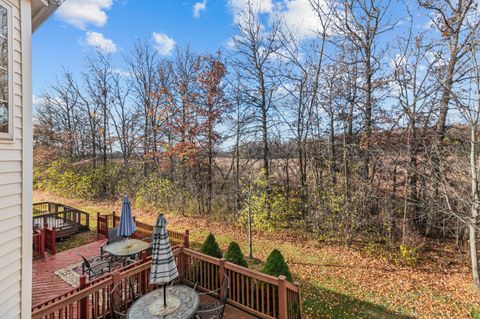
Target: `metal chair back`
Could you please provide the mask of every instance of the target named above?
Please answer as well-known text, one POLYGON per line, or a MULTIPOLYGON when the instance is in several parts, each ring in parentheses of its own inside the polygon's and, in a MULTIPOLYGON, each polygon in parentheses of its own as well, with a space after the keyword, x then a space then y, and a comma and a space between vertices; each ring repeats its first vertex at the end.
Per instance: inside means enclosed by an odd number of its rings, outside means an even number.
POLYGON ((114 319, 122 319, 126 318, 127 314, 128 308, 127 298, 129 289, 124 289, 124 284, 125 283, 121 282, 116 285, 112 288, 110 295, 111 317, 114 319))
POLYGON ((224 277, 222 281, 221 288, 219 296, 219 298, 221 302, 226 303, 229 296, 230 288, 230 280, 228 276, 226 275, 224 275, 224 277))
POLYGON ((122 240, 122 237, 117 235, 117 227, 113 228, 109 228, 108 231, 108 244, 109 244, 122 240))

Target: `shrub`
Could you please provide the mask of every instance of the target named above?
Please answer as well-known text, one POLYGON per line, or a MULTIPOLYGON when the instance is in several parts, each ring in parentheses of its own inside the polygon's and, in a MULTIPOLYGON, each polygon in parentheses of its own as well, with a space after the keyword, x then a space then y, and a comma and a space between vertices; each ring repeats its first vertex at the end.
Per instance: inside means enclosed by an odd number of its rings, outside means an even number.
POLYGON ((400 257, 402 262, 408 265, 413 267, 417 265, 418 259, 417 253, 417 249, 414 247, 411 248, 406 245, 401 244, 399 248, 400 250, 400 257))
POLYGON ((174 201, 174 195, 176 192, 174 185, 170 179, 163 177, 156 173, 150 173, 142 182, 136 195, 136 199, 140 205, 147 206, 148 208, 159 209, 170 209, 169 204, 174 201))
POLYGON ((227 250, 225 254, 225 259, 228 261, 233 263, 244 267, 248 267, 248 265, 244 258, 243 254, 240 247, 239 247, 238 243, 232 241, 229 245, 227 250))
POLYGON ((286 263, 283 256, 279 250, 274 249, 267 258, 266 263, 262 271, 264 273, 277 277, 284 274, 288 281, 292 281, 292 276, 286 263))
POLYGON ((201 247, 200 251, 205 254, 214 257, 218 258, 222 258, 224 256, 223 255, 215 238, 213 234, 211 233, 210 233, 205 240, 201 247))
POLYGON ((288 218, 295 216, 297 201, 290 198, 288 201, 283 189, 270 185, 270 195, 268 190, 270 182, 266 179, 265 174, 260 171, 250 183, 242 185, 242 190, 244 194, 244 206, 239 215, 237 222, 240 226, 246 227, 248 220, 248 214, 250 210, 252 221, 252 227, 254 230, 267 231, 273 231, 283 226, 288 226, 284 221, 296 218, 288 218))

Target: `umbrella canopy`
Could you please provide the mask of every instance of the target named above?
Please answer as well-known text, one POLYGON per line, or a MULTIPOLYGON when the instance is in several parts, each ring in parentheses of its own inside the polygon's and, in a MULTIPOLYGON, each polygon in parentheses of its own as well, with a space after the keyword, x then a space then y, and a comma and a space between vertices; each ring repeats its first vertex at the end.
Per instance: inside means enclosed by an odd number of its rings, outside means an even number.
POLYGON ((122 207, 121 211, 120 222, 117 231, 117 235, 120 236, 128 237, 132 235, 136 230, 136 225, 131 213, 131 207, 130 202, 127 196, 124 196, 122 200, 122 207))
POLYGON ((152 245, 152 264, 150 278, 150 284, 165 284, 175 279, 179 276, 177 268, 170 245, 167 229, 167 222, 163 214, 160 214, 157 219, 154 229, 151 247, 152 245))

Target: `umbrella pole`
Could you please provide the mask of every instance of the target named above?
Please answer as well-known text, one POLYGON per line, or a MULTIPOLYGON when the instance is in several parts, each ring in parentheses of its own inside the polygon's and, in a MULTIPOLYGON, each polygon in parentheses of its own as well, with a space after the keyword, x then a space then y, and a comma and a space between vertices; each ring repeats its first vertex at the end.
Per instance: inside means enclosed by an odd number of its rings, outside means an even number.
POLYGON ((164 284, 163 287, 163 291, 164 307, 165 307, 167 306, 166 301, 166 284, 164 284))

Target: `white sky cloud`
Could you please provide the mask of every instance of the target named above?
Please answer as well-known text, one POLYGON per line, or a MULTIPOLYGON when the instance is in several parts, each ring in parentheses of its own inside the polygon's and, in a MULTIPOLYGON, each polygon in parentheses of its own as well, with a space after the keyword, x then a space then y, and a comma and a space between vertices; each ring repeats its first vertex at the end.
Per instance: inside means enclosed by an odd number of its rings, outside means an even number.
POLYGON ((117 68, 112 69, 113 73, 117 74, 122 77, 124 78, 128 78, 132 75, 131 74, 129 71, 117 68))
POLYGON ((106 12, 106 10, 110 9, 112 5, 112 0, 67 0, 58 8, 57 13, 60 18, 66 22, 78 28, 83 29, 88 25, 103 26, 106 24, 108 18, 106 12))
POLYGON ((405 68, 407 64, 406 57, 403 55, 397 53, 390 61, 390 67, 394 70, 401 68, 405 68))
MULTIPOLYGON (((273 11, 273 5, 272 0, 250 0, 251 5, 254 10, 260 13, 272 13, 273 11)), ((234 17, 234 20, 236 20, 240 13, 247 8, 248 4, 248 0, 229 0, 228 3, 234 17)))
POLYGON ((206 8, 207 0, 203 0, 202 2, 196 2, 193 7, 193 13, 194 17, 199 18, 201 13, 206 10, 206 8))
POLYGON ((110 39, 106 38, 105 37, 102 33, 94 32, 86 32, 85 44, 92 46, 105 53, 113 53, 117 52, 117 47, 115 43, 110 39))
POLYGON ((161 33, 154 32, 153 34, 153 38, 155 42, 155 47, 160 55, 170 55, 172 52, 174 48, 176 43, 172 38, 165 34, 161 33))
MULTIPOLYGON (((282 10, 282 13, 285 23, 291 31, 296 33, 301 39, 309 38, 315 36, 317 31, 322 29, 321 26, 320 21, 318 17, 313 10, 309 0, 284 0, 284 10, 282 10)), ((324 9, 326 10, 326 4, 324 9)))
MULTIPOLYGON (((262 14, 266 14, 271 16, 275 15, 282 18, 283 21, 290 31, 294 32, 300 39, 305 39, 313 37, 317 35, 317 31, 322 31, 322 27, 319 19, 312 7, 310 0, 279 0, 275 1, 271 0, 249 0, 254 10, 262 14)), ((240 13, 247 8, 248 0, 229 0, 229 5, 236 22, 240 13)), ((318 1, 319 5, 323 6, 323 11, 328 12, 326 1, 318 1)))

